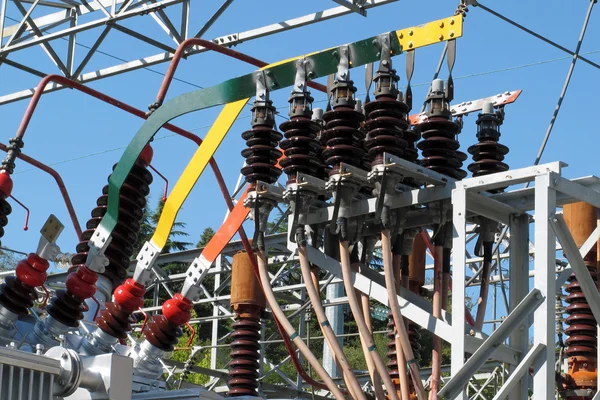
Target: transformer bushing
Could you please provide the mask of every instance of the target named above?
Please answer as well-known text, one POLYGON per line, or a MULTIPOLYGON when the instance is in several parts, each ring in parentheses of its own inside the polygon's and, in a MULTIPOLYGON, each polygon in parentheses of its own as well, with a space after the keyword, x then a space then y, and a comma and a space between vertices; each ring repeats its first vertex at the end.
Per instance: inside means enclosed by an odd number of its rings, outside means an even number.
MULTIPOLYGON (((566 346, 566 354, 568 358, 568 371, 563 377, 563 387, 566 391, 566 400, 577 400, 593 397, 597 387, 597 322, 594 317, 575 274, 570 275, 566 289, 567 295, 565 301, 568 305, 565 311, 568 316, 565 321, 568 327, 565 331, 567 338, 565 342, 566 346)), ((563 215, 577 246, 580 248, 597 226, 598 212, 596 208, 586 203, 581 202, 565 205, 563 209, 563 215)), ((597 258, 596 249, 592 249, 583 259, 594 281, 597 282, 597 258)))
POLYGON ((229 386, 228 397, 249 396, 257 396, 260 357, 259 352, 260 346, 259 342, 261 325, 260 320, 262 314, 265 309, 266 301, 260 284, 254 273, 250 256, 243 251, 233 256, 231 282, 231 291, 230 304, 234 314, 234 318, 231 348, 229 368, 229 386))

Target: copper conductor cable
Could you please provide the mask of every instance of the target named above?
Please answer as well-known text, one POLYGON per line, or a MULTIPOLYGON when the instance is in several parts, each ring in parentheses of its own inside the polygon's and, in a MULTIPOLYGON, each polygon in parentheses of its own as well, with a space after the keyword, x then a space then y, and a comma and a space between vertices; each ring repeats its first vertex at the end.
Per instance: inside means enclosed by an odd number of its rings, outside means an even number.
MULTIPOLYGON (((382 398, 386 398, 385 392, 381 383, 381 378, 375 367, 374 363, 371 357, 365 356, 365 360, 367 365, 367 369, 371 377, 375 393, 377 399, 382 398)), ((372 326, 369 296, 361 292, 357 289, 355 289, 356 295, 361 300, 362 314, 370 334, 372 335, 372 326)), ((370 352, 361 339, 361 345, 363 352, 365 355, 370 352)), ((352 264, 351 267, 354 272, 358 272, 358 264, 352 264)))
MULTIPOLYGON (((434 250, 434 287, 432 313, 434 318, 441 319, 442 299, 442 282, 443 247, 435 245, 434 250)), ((429 398, 429 400, 437 400, 438 398, 437 392, 440 390, 442 341, 438 336, 434 335, 433 338, 432 365, 431 388, 429 398)))
MULTIPOLYGON (((410 400, 409 383, 406 366, 406 358, 401 346, 400 337, 395 327, 394 329, 394 334, 398 367, 400 391, 402 400, 410 400)), ((395 289, 398 293, 402 282, 401 260, 402 256, 398 254, 394 254, 392 258, 393 273, 394 273, 395 289)), ((408 322, 400 315, 401 322, 406 330, 408 328, 408 322)))
POLYGON ((427 397, 421 380, 419 368, 414 358, 414 354, 411 347, 407 330, 402 318, 397 296, 393 267, 390 233, 389 229, 384 229, 381 234, 382 249, 382 253, 384 265, 384 273, 387 291, 388 291, 389 302, 397 332, 396 338, 397 348, 397 354, 403 352, 406 359, 406 365, 408 366, 417 395, 418 399, 423 400, 427 397))
MULTIPOLYGON (((377 399, 386 397, 385 391, 381 383, 381 377, 376 368, 367 345, 361 338, 361 347, 364 355, 368 370, 375 393, 377 399)), ((354 289, 354 292, 357 299, 360 299, 361 304, 361 315, 364 320, 370 335, 373 335, 370 304, 370 300, 369 296, 363 293, 358 289, 354 289)), ((359 263, 354 259, 355 249, 351 256, 351 268, 354 273, 359 273, 359 263)))
MULTIPOLYGON (((384 384, 387 389, 389 400, 399 400, 395 391, 395 387, 383 360, 377 351, 372 335, 362 315, 362 310, 357 298, 352 281, 352 273, 350 259, 349 249, 347 240, 340 240, 340 255, 342 276, 348 299, 351 310, 357 324, 361 341, 367 349, 369 354, 364 356, 372 358, 375 368, 379 373, 384 384)), ((378 383, 373 380, 375 386, 378 383)))
POLYGON ((266 256, 263 249, 259 249, 255 251, 257 257, 257 261, 260 278, 266 299, 272 312, 290 338, 297 347, 337 400, 341 400, 345 399, 343 393, 304 342, 295 330, 279 306, 270 283, 267 267, 267 263, 266 256))
POLYGON ((320 296, 314 284, 313 279, 316 275, 311 273, 310 263, 308 259, 306 247, 299 244, 298 249, 300 266, 306 290, 310 300, 324 337, 334 356, 343 371, 344 380, 352 396, 352 398, 366 400, 366 397, 362 391, 360 385, 349 364, 326 316, 324 308, 322 304, 320 296))

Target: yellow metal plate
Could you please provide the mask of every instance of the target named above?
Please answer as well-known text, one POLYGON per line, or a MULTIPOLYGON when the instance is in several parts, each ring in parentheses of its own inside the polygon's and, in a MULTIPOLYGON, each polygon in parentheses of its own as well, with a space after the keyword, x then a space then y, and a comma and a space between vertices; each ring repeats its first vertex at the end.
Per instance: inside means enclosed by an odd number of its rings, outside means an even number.
POLYGON ((453 16, 424 24, 425 25, 398 30, 396 32, 402 51, 406 51, 458 38, 462 36, 463 32, 463 16, 453 16))

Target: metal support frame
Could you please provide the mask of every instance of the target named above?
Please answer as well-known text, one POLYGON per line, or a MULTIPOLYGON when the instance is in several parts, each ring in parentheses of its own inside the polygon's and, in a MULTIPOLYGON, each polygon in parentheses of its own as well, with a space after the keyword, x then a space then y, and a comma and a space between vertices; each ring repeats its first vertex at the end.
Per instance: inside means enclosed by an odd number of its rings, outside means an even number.
MULTIPOLYGON (((452 313, 443 312, 440 320, 433 318, 430 302, 408 291, 401 291, 399 300, 403 316, 451 343, 452 347, 450 374, 440 394, 449 399, 482 399, 486 388, 497 386, 497 398, 524 399, 532 387, 536 398, 552 398, 554 393, 554 331, 555 322, 554 297, 560 283, 555 276, 571 268, 556 267, 555 251, 562 248, 579 280, 582 269, 587 272, 579 253, 587 252, 597 238, 599 232, 594 232, 580 250, 575 247, 560 215, 556 215, 556 205, 589 199, 594 205, 600 197, 600 181, 595 177, 567 180, 560 176, 562 163, 550 163, 545 165, 514 170, 503 174, 459 181, 436 181, 436 185, 394 195, 393 207, 397 209, 444 200, 452 201, 453 235, 452 313), (509 223, 508 252, 499 255, 498 260, 510 260, 509 275, 498 272, 491 282, 509 282, 509 311, 506 319, 489 321, 497 326, 489 336, 473 330, 465 321, 464 307, 469 273, 475 273, 481 259, 468 254, 477 234, 471 219, 480 212, 509 223), (485 190, 535 180, 535 186, 524 190, 509 190, 503 194, 490 195, 485 190), (534 348, 529 349, 529 325, 533 319, 534 348), (529 243, 529 227, 533 222, 535 247, 529 243), (531 364, 535 367, 532 380, 527 372, 531 364), (535 263, 530 271, 530 255, 535 255, 535 263), (493 362, 505 365, 501 368, 489 368, 493 362), (535 219, 526 212, 535 208, 535 219), (529 283, 532 276, 534 284, 531 288, 529 283), (555 232, 559 239, 559 247, 555 239, 555 232), (533 312, 533 318, 526 317, 533 312)), ((211 344, 204 348, 211 353, 211 366, 203 372, 214 377, 208 386, 219 393, 225 391, 224 375, 218 369, 227 346, 218 329, 232 316, 225 306, 228 300, 227 288, 231 271, 228 259, 241 248, 239 242, 231 242, 209 271, 209 275, 215 276, 215 287, 206 287, 198 304, 211 304, 213 312, 211 316, 202 316, 191 321, 210 330, 211 344)), ((294 278, 295 244, 287 242, 288 233, 266 236, 267 246, 279 249, 272 253, 271 264, 280 266, 272 276, 277 296, 289 303, 286 307, 294 324, 303 324, 303 313, 310 304, 301 297, 302 283, 294 278)), ((306 389, 307 385, 283 373, 281 367, 289 358, 275 362, 269 359, 269 347, 282 342, 275 336, 261 339, 261 363, 266 367, 261 374, 261 395, 270 396, 279 390, 263 382, 266 377, 274 373, 288 389, 295 391, 306 389)), ((352 278, 354 287, 387 307, 388 303, 383 278, 377 271, 362 267, 352 278)), ((333 275, 320 283, 321 289, 341 287, 339 262, 327 256, 319 249, 308 246, 309 260, 333 275)), ((198 256, 200 249, 159 256, 156 265, 173 262, 188 262, 198 256)), ((168 288, 184 279, 184 274, 159 274, 153 288, 163 287, 168 288)), ((370 200, 355 202, 351 210, 353 217, 373 213, 375 203, 370 200)), ((325 308, 332 311, 348 301, 344 296, 324 301, 325 308)), ((310 212, 309 219, 322 222, 329 218, 329 209, 310 212)), ((415 225, 432 223, 424 213, 413 217, 415 225)), ((422 173, 419 166, 407 164, 399 167, 412 170, 411 174, 422 173)), ((160 305, 144 308, 145 312, 159 311, 160 305)), ((53 286, 62 278, 58 275, 49 279, 53 286)), ((592 294, 592 304, 599 299, 592 294)), ((310 338, 323 341, 322 336, 310 338)), ((363 383, 367 377, 359 377, 363 383)))
MULTIPOLYGON (((70 5, 65 3, 65 9, 33 18, 29 16, 40 0, 35 0, 19 23, 2 29, 4 22, 6 3, 11 1, 19 6, 24 0, 1 0, 0 30, 2 38, 9 38, 0 48, 0 62, 34 75, 42 76, 53 73, 57 73, 84 83, 106 78, 168 62, 172 59, 175 47, 189 36, 191 0, 142 0, 135 2, 128 0, 96 0, 82 4, 74 2, 70 5), (162 52, 96 70, 90 70, 86 68, 89 62, 105 39, 114 29, 146 43, 162 52), (24 64, 17 63, 9 59, 12 55, 36 45, 42 45, 56 66, 58 70, 38 71, 36 58, 24 64), (95 42, 85 45, 86 53, 78 65, 74 62, 76 50, 75 38, 77 34, 93 30, 98 31, 98 37, 95 42), (135 32, 123 26, 123 22, 135 17, 141 17, 149 14, 156 23, 153 27, 135 32), (68 50, 62 57, 53 50, 52 43, 56 40, 68 40, 68 50), (180 18, 174 20, 172 12, 166 13, 181 6, 180 18)), ((242 32, 235 32, 212 39, 215 43, 229 47, 238 45, 245 42, 347 15, 359 11, 363 14, 368 9, 393 3, 398 0, 368 0, 360 8, 351 3, 267 25, 242 32)), ((203 37, 210 28, 234 1, 227 0, 219 8, 199 30, 194 37, 203 37)), ((0 95, 0 105, 31 97, 35 88, 0 95)), ((204 47, 196 46, 186 53, 187 56, 207 51, 204 47)), ((50 92, 65 88, 61 85, 51 84, 43 91, 50 92)))

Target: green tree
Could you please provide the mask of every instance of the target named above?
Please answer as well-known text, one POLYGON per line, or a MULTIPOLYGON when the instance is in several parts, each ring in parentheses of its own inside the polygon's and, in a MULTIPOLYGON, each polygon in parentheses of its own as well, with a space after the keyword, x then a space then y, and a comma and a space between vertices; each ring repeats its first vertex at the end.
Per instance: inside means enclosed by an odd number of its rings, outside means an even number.
POLYGON ((205 228, 201 235, 200 240, 196 243, 196 248, 201 248, 205 247, 215 234, 215 231, 210 227, 206 227, 208 228, 205 228))
MULTIPOLYGON (((154 233, 162 212, 165 202, 160 198, 154 210, 150 209, 147 204, 144 209, 143 216, 140 226, 140 230, 137 237, 137 241, 133 257, 137 256, 142 247, 145 242, 150 240, 154 233)), ((193 243, 182 240, 190 235, 183 230, 186 228, 186 223, 180 221, 176 221, 173 226, 166 244, 161 253, 169 253, 172 251, 178 251, 187 250, 193 243)))
POLYGON ((19 261, 26 256, 22 256, 16 253, 10 251, 4 250, 0 250, 0 271, 14 270, 19 261))

